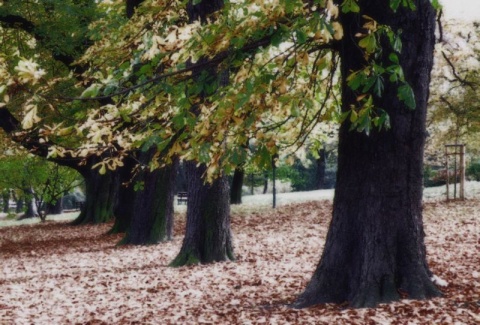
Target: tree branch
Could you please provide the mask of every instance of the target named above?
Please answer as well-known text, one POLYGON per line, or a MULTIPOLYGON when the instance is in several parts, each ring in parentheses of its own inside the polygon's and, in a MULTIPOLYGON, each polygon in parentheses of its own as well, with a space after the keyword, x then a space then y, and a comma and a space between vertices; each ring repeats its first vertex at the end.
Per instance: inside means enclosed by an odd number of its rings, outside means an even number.
MULTIPOLYGON (((32 153, 40 157, 47 158, 48 154, 48 149, 55 144, 49 142, 41 142, 39 136, 31 134, 19 135, 15 135, 16 132, 22 131, 20 121, 14 116, 11 113, 7 108, 0 108, 0 126, 10 137, 14 141, 32 153)), ((47 159, 60 165, 72 168, 76 170, 83 168, 83 167, 79 165, 83 158, 73 157, 63 157, 51 158, 51 157, 47 159)))
POLYGON ((442 51, 442 55, 444 59, 445 59, 447 63, 451 68, 453 74, 456 80, 456 81, 460 82, 460 84, 471 87, 473 89, 475 89, 476 83, 472 82, 469 81, 464 78, 460 77, 457 72, 455 67, 444 51, 442 51))
MULTIPOLYGON (((37 27, 34 23, 23 17, 18 15, 6 14, 8 15, 0 15, 0 25, 4 28, 8 28, 21 30, 29 34, 36 40, 40 43, 44 43, 48 40, 45 36, 38 32, 37 27)), ((78 74, 80 74, 86 71, 85 67, 78 65, 74 65, 75 60, 76 60, 73 56, 64 54, 57 53, 53 50, 51 50, 52 58, 57 61, 63 63, 69 69, 78 74)))

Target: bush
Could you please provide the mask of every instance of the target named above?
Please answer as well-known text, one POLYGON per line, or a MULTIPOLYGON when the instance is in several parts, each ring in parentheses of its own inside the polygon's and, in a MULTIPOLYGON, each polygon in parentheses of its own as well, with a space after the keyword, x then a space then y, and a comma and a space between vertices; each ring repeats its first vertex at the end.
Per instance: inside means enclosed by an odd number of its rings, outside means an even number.
POLYGON ((445 170, 435 170, 430 166, 426 166, 424 170, 424 177, 423 182, 425 187, 434 187, 444 185, 446 184, 446 175, 445 170))
MULTIPOLYGON (((433 187, 445 185, 447 177, 445 168, 435 169, 430 166, 426 166, 424 170, 424 187, 433 187)), ((449 183, 452 184, 456 182, 460 182, 460 172, 461 171, 457 170, 457 177, 455 181, 455 179, 453 170, 450 170, 449 177, 449 183)))
POLYGON ((480 181, 480 160, 477 160, 477 161, 470 163, 467 168, 466 171, 467 178, 470 180, 480 181))

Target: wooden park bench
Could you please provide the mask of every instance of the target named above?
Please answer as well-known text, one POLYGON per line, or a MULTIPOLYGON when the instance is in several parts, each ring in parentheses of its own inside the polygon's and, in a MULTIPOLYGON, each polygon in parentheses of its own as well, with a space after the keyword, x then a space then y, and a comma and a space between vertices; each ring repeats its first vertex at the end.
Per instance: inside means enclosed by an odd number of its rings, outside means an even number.
POLYGON ((188 201, 188 196, 187 192, 178 192, 177 197, 177 204, 179 205, 184 204, 186 205, 188 201))

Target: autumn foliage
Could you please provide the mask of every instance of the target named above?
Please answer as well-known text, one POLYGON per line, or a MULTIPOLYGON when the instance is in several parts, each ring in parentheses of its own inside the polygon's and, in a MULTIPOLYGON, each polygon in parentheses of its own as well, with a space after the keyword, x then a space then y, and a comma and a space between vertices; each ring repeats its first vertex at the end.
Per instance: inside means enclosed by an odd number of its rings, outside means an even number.
POLYGON ((184 219, 181 215, 175 229, 175 240, 161 245, 116 247, 119 235, 105 235, 109 225, 71 227, 66 224, 50 222, 34 226, 5 227, 0 229, 0 323, 73 324, 115 324, 138 323, 175 324, 260 324, 446 324, 450 323, 473 324, 480 322, 480 279, 478 254, 480 249, 478 199, 464 202, 432 202, 425 204, 424 214, 430 266, 445 296, 427 301, 403 300, 379 307, 354 310, 341 305, 328 304, 301 310, 288 307, 304 288, 312 273, 323 245, 331 215, 331 203, 326 201, 289 205, 277 210, 259 210, 233 213, 232 220, 237 256, 236 262, 177 268, 166 267, 181 246, 184 219))

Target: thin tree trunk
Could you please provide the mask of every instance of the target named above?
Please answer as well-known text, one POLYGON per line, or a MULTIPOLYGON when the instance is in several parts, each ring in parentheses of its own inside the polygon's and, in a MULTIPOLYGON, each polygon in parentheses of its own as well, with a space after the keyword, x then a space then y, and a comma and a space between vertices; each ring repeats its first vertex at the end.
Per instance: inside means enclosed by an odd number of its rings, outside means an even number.
POLYGON ((233 204, 241 204, 242 202, 242 194, 243 182, 245 173, 243 168, 240 167, 235 169, 232 182, 231 188, 230 203, 233 204))
POLYGON ((204 183, 203 175, 206 169, 204 165, 196 167, 196 162, 185 162, 188 184, 187 220, 184 240, 180 252, 171 264, 171 266, 181 266, 202 263, 202 264, 230 260, 234 259, 230 227, 230 212, 228 180, 225 176, 221 176, 210 185, 204 183))
POLYGON ((319 158, 315 160, 317 164, 316 175, 316 180, 315 189, 323 189, 325 188, 325 184, 326 164, 326 150, 323 148, 319 150, 319 158))
POLYGON ((9 191, 4 191, 2 195, 3 203, 3 211, 4 213, 8 213, 9 211, 9 205, 10 195, 9 191))
POLYGON ((375 98, 375 105, 388 111, 391 122, 391 129, 387 131, 372 131, 369 136, 350 131, 348 123, 341 126, 339 137, 338 171, 332 219, 322 257, 312 278, 306 289, 296 302, 295 307, 305 307, 320 303, 340 303, 347 302, 354 307, 371 307, 381 303, 401 299, 401 292, 411 299, 421 299, 439 296, 439 292, 430 279, 431 273, 427 265, 422 217, 422 164, 425 133, 425 121, 430 75, 433 59, 435 13, 429 0, 416 1, 417 11, 400 9, 395 16, 389 7, 389 2, 381 0, 369 1, 359 1, 362 11, 359 15, 351 14, 343 16, 343 29, 348 32, 343 39, 341 52, 343 81, 342 90, 342 110, 347 111, 356 101, 356 95, 345 85, 345 78, 349 72, 358 70, 363 64, 363 55, 359 50, 354 36, 359 30, 362 15, 367 15, 392 26, 394 30, 403 29, 403 50, 400 58, 406 78, 414 90, 416 101, 416 110, 409 110, 397 98, 397 86, 386 83, 383 98, 375 98))
POLYGON ((25 200, 23 197, 21 197, 16 200, 16 207, 15 211, 16 213, 20 213, 22 212, 24 208, 25 200))
POLYGON ((264 181, 263 194, 266 194, 268 190, 268 173, 266 170, 263 175, 264 181))
POLYGON ((24 191, 27 196, 26 203, 27 208, 25 212, 19 219, 24 219, 29 218, 38 217, 39 215, 34 195, 34 192, 32 188, 26 188, 24 191))
POLYGON ((254 195, 254 183, 255 177, 253 171, 250 175, 251 187, 251 195, 254 195))

